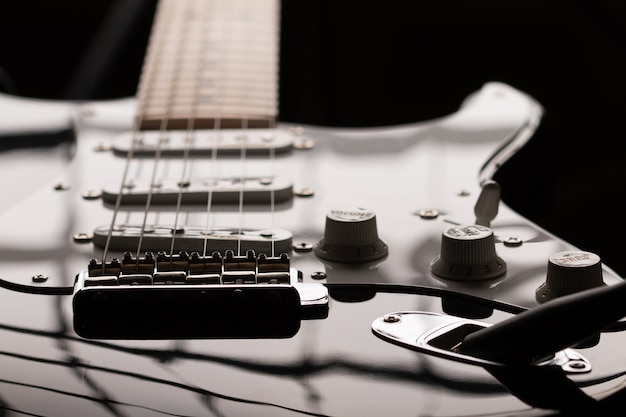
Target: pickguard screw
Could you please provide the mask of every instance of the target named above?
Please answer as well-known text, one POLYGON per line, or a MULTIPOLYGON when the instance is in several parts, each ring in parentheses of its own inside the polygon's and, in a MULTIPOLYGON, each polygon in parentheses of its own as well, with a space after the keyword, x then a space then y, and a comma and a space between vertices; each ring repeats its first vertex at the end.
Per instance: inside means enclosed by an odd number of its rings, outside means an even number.
POLYGON ((296 245, 294 245, 294 250, 297 252, 308 252, 312 251, 313 247, 311 244, 305 243, 304 242, 296 245))
POLYGON ((435 219, 439 216, 439 212, 437 210, 431 209, 426 209, 424 210, 419 210, 418 215, 423 219, 425 219, 430 220, 435 219))
POLYGON ((32 281, 37 283, 41 283, 46 281, 48 280, 48 276, 41 274, 37 274, 32 277, 32 281))
POLYGON ((399 316, 394 314, 390 314, 383 317, 383 321, 386 323, 396 323, 401 321, 401 317, 399 316))
POLYGON ((470 195, 470 192, 466 190, 460 190, 457 194, 458 196, 465 197, 470 195))
POLYGON ((70 187, 68 184, 62 183, 56 183, 58 184, 54 185, 54 190, 59 191, 65 191, 70 189, 70 187))
POLYGON ((318 280, 326 279, 327 278, 327 274, 325 272, 317 271, 319 272, 314 272, 311 274, 311 278, 318 280))
POLYGON ((523 240, 517 237, 509 237, 503 241, 503 244, 508 247, 517 247, 523 244, 523 240))

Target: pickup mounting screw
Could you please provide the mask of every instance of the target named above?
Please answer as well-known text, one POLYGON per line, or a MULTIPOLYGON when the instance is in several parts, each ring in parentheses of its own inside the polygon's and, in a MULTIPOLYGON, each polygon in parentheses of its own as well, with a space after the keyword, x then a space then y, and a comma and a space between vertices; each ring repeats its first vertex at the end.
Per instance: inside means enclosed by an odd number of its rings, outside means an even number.
POLYGON ((88 200, 95 200, 100 198, 102 194, 101 191, 95 190, 89 190, 82 193, 82 195, 83 199, 88 200))
POLYGON ((73 241, 77 243, 86 243, 91 242, 93 238, 92 235, 85 233, 78 233, 73 235, 73 241))
POLYGON ((313 189, 309 188, 303 188, 296 191, 295 190, 295 195, 299 197, 312 197, 314 194, 315 193, 313 189))

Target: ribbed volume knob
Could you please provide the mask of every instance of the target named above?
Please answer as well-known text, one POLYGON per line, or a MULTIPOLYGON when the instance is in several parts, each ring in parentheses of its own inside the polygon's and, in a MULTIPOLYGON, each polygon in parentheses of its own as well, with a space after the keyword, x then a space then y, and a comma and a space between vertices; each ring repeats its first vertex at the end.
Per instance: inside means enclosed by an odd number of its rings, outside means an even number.
POLYGON ((492 279, 503 275, 506 271, 506 264, 497 254, 495 248, 495 240, 492 230, 488 227, 477 225, 469 226, 456 226, 448 229, 442 234, 441 251, 439 256, 432 261, 431 268, 432 272, 439 277, 455 280, 462 280, 467 281, 492 279))
POLYGON ((546 280, 536 291, 536 300, 540 303, 562 296, 604 285, 601 261, 599 256, 593 253, 582 251, 564 251, 553 254, 549 259, 547 271, 546 280))
POLYGON ((326 219, 324 235, 314 248, 316 255, 322 259, 339 262, 366 262, 380 259, 388 254, 388 247, 378 236, 376 217, 373 212, 361 209, 351 210, 333 210, 328 213, 326 219))

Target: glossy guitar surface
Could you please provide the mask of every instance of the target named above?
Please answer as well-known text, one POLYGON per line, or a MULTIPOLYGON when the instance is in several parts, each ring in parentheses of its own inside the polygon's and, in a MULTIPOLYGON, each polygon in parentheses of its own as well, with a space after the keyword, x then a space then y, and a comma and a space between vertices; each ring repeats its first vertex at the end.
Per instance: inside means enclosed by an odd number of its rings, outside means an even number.
MULTIPOLYGON (((6 415, 89 416, 185 415, 253 416, 417 416, 542 415, 600 405, 624 386, 626 338, 617 314, 598 330, 543 357, 519 364, 505 355, 492 355, 464 333, 458 340, 474 349, 458 349, 451 329, 459 322, 472 333, 550 305, 542 299, 551 257, 576 263, 583 252, 535 225, 501 204, 491 176, 528 141, 541 121, 542 108, 534 99, 505 84, 491 82, 465 100, 453 115, 411 125, 364 130, 282 125, 261 128, 248 126, 223 131, 213 126, 190 129, 136 130, 137 100, 86 103, 57 103, 0 96, 0 130, 12 147, 0 154, 3 199, 0 205, 0 370, 0 403, 6 415), (446 263, 446 259, 472 258, 479 249, 456 252, 443 244, 446 238, 462 245, 485 232, 498 256, 486 262, 446 263), (218 262, 217 270, 193 273, 194 257, 179 252, 218 262), (28 141, 41 136, 55 139, 57 145, 33 147, 28 141), (297 304, 268 304, 294 295, 297 304), (211 316, 200 315, 218 299, 211 316), (141 304, 156 292, 159 302, 141 304), (278 327, 248 325, 272 323, 274 314, 278 327), (405 332, 394 331, 411 322, 405 332)), ((576 321, 546 315, 536 335, 576 330, 576 321)), ((600 280, 609 289, 622 290, 622 279, 603 265, 600 280)), ((520 333, 530 334, 527 347, 535 349, 534 327, 522 327, 520 333)))

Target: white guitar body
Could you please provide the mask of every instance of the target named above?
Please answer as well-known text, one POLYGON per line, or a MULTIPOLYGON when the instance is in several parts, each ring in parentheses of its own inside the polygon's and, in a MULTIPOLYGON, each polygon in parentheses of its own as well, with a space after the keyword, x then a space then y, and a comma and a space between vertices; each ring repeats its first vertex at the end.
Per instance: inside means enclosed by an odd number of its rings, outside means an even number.
MULTIPOLYGON (((431 263, 440 253, 443 231, 455 225, 473 225, 476 221, 475 206, 483 184, 504 161, 530 138, 541 118, 541 108, 535 101, 507 85, 492 83, 468 98, 455 115, 407 126, 363 130, 278 126, 294 147, 274 157, 242 154, 213 158, 209 155, 191 157, 186 166, 178 156, 158 160, 157 178, 198 178, 203 179, 285 177, 293 184, 293 195, 284 203, 217 207, 206 213, 206 203, 185 205, 178 211, 167 205, 149 207, 146 223, 155 226, 274 230, 287 230, 292 236, 290 262, 304 284, 332 286, 373 284, 379 294, 355 303, 330 298, 328 317, 303 321, 294 337, 272 339, 89 340, 75 335, 71 295, 41 295, 0 289, 0 370, 0 404, 17 415, 178 415, 257 416, 300 415, 367 416, 538 415, 550 412, 515 397, 483 368, 401 348, 375 336, 370 327, 377 318, 392 312, 409 311, 443 312, 440 298, 414 291, 422 287, 449 290, 521 308, 536 308, 535 290, 545 281, 548 258, 559 251, 578 250, 523 218, 502 204, 491 224, 497 253, 507 264, 506 274, 495 280, 452 280, 439 278, 431 272, 431 263), (372 262, 333 262, 320 259, 311 248, 323 237, 327 212, 361 208, 375 212, 379 236, 388 246, 388 255, 372 262), (388 293, 385 287, 405 288, 407 293, 388 293)), ((4 151, 0 167, 3 197, 0 215, 0 278, 18 288, 70 288, 92 258, 102 259, 102 251, 89 240, 97 228, 110 225, 114 207, 103 202, 98 191, 121 182, 126 160, 110 150, 119 136, 131 130, 134 113, 134 99, 101 103, 47 103, 2 96, 0 118, 7 134, 32 129, 21 122, 41 113, 52 122, 39 124, 53 130, 70 120, 78 137, 73 145, 61 144, 57 148, 4 151)), ((567 376, 598 401, 624 385, 625 334, 604 333, 596 346, 579 350, 592 366, 589 372, 567 376)), ((144 206, 121 206, 115 224, 141 224, 146 216, 144 206)), ((149 179, 156 162, 146 157, 131 167, 134 179, 149 179)), ((610 286, 622 280, 603 266, 603 281, 610 286)), ((499 322, 512 315, 498 310, 484 322, 499 322)), ((196 132, 197 140, 211 140, 212 130, 196 132)), ((107 259, 123 256, 121 250, 110 249, 107 259)), ((238 133, 250 138, 255 130, 243 130, 238 133)), ((182 315, 180 322, 195 320, 182 315)))

